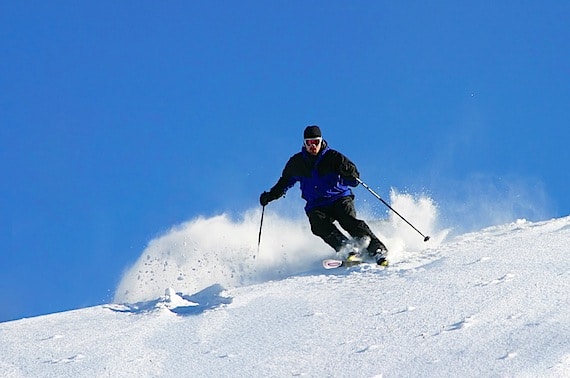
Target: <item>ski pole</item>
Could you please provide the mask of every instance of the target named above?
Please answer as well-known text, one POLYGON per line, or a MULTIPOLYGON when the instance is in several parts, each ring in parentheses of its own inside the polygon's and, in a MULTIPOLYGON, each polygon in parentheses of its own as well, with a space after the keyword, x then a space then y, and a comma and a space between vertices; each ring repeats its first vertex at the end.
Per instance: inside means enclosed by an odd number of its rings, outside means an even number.
POLYGON ((264 215, 265 206, 263 206, 262 209, 261 219, 259 232, 258 241, 257 253, 259 256, 260 245, 262 232, 262 228, 264 215))
POLYGON ((376 193, 365 183, 359 178, 355 179, 363 186, 373 195, 392 211, 396 214, 402 219, 416 231, 423 237, 424 237, 424 242, 427 242, 430 238, 430 236, 426 236, 421 232, 407 220, 394 209, 384 200, 376 193))

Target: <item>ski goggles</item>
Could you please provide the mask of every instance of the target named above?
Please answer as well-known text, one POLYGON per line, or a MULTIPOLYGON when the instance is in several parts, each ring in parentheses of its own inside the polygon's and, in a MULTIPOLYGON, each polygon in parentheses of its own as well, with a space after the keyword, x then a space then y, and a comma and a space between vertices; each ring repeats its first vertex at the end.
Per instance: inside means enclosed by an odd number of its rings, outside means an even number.
POLYGON ((304 139, 304 142, 306 147, 317 146, 321 143, 322 139, 322 137, 318 137, 316 138, 308 138, 304 139))

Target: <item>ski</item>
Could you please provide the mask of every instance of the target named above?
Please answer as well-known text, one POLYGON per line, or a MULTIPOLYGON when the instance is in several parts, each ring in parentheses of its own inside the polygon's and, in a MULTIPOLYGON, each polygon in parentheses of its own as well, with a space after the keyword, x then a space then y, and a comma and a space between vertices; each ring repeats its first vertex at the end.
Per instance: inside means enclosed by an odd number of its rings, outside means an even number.
POLYGON ((383 262, 375 264, 373 261, 368 261, 360 259, 351 260, 331 259, 326 259, 321 263, 325 269, 335 269, 341 267, 350 267, 362 264, 372 264, 383 267, 387 267, 389 265, 388 260, 383 260, 383 262))
POLYGON ((322 263, 324 268, 327 269, 333 269, 341 267, 349 267, 361 264, 361 263, 365 263, 365 261, 359 260, 353 260, 351 261, 335 259, 324 259, 322 263))
MULTIPOLYGON (((323 260, 322 264, 325 269, 333 269, 341 267, 350 267, 362 264, 363 263, 370 264, 374 264, 376 261, 365 252, 370 242, 370 237, 362 237, 364 238, 351 239, 345 243, 341 251, 336 255, 340 258, 323 260)), ((384 257, 381 261, 376 264, 384 267, 388 266, 388 262, 384 257)))

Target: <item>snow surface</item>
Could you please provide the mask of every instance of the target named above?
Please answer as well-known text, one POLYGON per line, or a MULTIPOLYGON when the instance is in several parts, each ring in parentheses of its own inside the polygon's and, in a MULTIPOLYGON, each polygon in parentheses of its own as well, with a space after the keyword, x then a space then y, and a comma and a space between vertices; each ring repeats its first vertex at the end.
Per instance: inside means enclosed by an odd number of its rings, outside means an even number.
POLYGON ((310 234, 306 219, 288 220, 266 211, 261 248, 257 251, 260 211, 251 211, 238 221, 225 216, 198 219, 177 227, 153 241, 126 273, 116 292, 116 303, 9 322, 0 323, 0 377, 285 377, 292 376, 327 377, 570 377, 570 217, 539 222, 521 220, 450 238, 447 230, 437 230, 437 209, 429 199, 392 194, 392 205, 433 238, 425 244, 420 236, 393 215, 385 222, 369 222, 390 248, 392 265, 387 270, 369 265, 325 271, 320 265, 321 258, 332 257, 324 244, 310 234))

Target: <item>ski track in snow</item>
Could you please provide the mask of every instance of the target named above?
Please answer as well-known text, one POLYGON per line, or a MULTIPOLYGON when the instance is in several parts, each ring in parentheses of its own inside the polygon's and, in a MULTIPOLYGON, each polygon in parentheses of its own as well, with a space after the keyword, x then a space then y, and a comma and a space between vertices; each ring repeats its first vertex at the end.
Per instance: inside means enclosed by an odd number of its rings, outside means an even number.
POLYGON ((460 376, 465 377, 524 376, 570 377, 570 324, 569 307, 570 260, 566 252, 570 234, 570 217, 535 223, 520 221, 467 234, 427 250, 404 254, 387 269, 366 264, 347 269, 324 270, 317 268, 262 282, 229 288, 214 284, 194 292, 179 292, 169 289, 156 299, 132 303, 112 304, 0 324, 3 347, 0 353, 0 371, 7 377, 112 376, 271 376, 383 376, 460 376))

